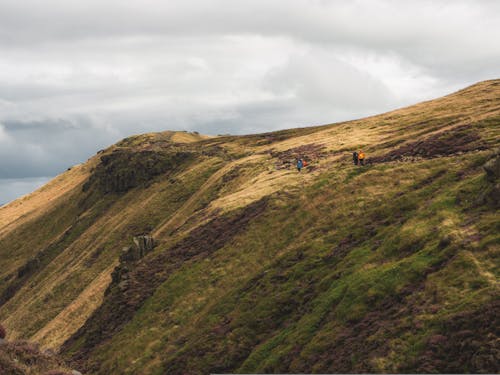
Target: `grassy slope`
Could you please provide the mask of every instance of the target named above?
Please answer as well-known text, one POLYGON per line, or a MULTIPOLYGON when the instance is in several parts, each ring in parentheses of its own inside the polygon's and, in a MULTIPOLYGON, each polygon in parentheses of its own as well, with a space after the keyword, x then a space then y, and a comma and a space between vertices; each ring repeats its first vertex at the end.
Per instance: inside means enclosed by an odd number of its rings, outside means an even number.
MULTIPOLYGON (((174 142, 192 142, 181 147, 196 152, 195 160, 126 193, 89 194, 82 205, 81 178, 71 177, 76 182, 49 205, 45 204, 43 214, 21 220, 12 213, 18 201, 0 210, 0 219, 7 230, 0 230, 3 289, 19 284, 17 291, 0 309, 0 316, 14 337, 33 337, 46 346, 57 348, 71 336, 63 351, 80 365, 98 373, 199 373, 233 371, 249 372, 428 371, 454 372, 494 370, 499 341, 495 335, 498 289, 498 214, 489 203, 479 199, 489 187, 481 167, 498 145, 500 121, 500 81, 488 81, 441 99, 365 119, 322 127, 291 130, 254 136, 206 138, 169 132, 128 138, 104 153, 119 149, 162 151, 174 142), (152 231, 159 243, 155 251, 139 262, 131 274, 132 286, 124 292, 112 284, 103 298, 121 247, 129 243, 132 235, 152 231), (311 145, 297 152, 312 159, 310 172, 300 175, 292 170, 275 168, 305 145, 311 145), (378 162, 364 168, 351 166, 349 150, 361 148, 378 162), (19 279, 15 270, 34 256, 34 249, 46 249, 36 269, 19 279), (117 321, 112 312, 120 310, 124 300, 134 299, 117 321), (405 162, 390 161, 401 152, 405 162)), ((42 208, 40 201, 29 197, 24 204, 42 208)), ((97 157, 89 162, 95 167, 97 157)))

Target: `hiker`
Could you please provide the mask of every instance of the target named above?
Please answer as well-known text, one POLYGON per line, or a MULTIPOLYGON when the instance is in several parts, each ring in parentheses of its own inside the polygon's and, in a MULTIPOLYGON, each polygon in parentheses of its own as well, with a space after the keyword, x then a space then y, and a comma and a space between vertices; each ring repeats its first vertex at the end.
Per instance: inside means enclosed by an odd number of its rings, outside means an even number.
POLYGON ((353 153, 353 161, 354 165, 358 165, 358 154, 355 150, 353 153))
POLYGON ((358 155, 359 163, 364 166, 365 164, 364 165, 365 156, 364 152, 360 150, 359 154, 358 155))
POLYGON ((303 167, 303 161, 302 159, 298 159, 297 163, 296 167, 297 166, 298 173, 299 172, 301 172, 301 170, 303 167))

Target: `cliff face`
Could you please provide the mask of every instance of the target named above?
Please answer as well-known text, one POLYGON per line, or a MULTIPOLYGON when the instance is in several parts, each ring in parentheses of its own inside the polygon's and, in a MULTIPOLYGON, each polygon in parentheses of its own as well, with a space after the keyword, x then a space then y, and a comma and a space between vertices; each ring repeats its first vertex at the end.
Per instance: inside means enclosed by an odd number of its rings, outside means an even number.
POLYGON ((130 137, 66 172, 38 191, 0 209, 0 318, 12 338, 36 340, 45 348, 58 349, 74 368, 97 374, 249 372, 498 372, 498 256, 500 231, 498 214, 500 123, 500 80, 483 82, 446 97, 369 118, 337 124, 248 136, 204 138, 196 134, 167 132, 130 137), (351 152, 362 149, 367 155, 366 166, 353 165, 351 152), (299 174, 294 166, 298 156, 309 163, 299 174))

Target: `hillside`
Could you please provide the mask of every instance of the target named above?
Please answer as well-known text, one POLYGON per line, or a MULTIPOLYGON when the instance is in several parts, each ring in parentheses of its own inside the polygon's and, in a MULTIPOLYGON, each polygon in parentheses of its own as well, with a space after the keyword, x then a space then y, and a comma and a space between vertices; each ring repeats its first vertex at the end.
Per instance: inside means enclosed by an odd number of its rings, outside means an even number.
POLYGON ((51 375, 74 375, 80 373, 72 371, 66 367, 63 361, 59 358, 50 350, 45 351, 41 351, 35 344, 22 341, 16 342, 0 343, 0 373, 7 375, 38 375, 42 374, 51 375))
POLYGON ((500 79, 482 82, 450 95, 377 116, 342 123, 246 136, 204 137, 194 133, 172 132, 152 133, 127 138, 60 175, 36 192, 0 208, 0 320, 7 329, 9 340, 26 339, 60 352, 72 367, 86 374, 206 374, 210 372, 364 372, 497 372, 500 355, 499 323, 500 167, 500 79), (368 156, 367 166, 354 166, 351 153, 361 148, 368 156), (310 163, 300 174, 293 165, 295 157, 302 157, 310 163))

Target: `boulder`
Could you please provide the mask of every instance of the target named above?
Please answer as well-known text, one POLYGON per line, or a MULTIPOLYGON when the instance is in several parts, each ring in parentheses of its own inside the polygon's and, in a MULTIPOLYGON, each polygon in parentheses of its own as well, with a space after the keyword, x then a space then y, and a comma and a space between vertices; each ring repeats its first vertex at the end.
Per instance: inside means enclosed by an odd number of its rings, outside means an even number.
POLYGON ((133 246, 127 246, 122 249, 122 252, 119 259, 121 263, 127 262, 134 261, 139 259, 137 248, 133 246))
POLYGON ((154 238, 148 235, 140 235, 142 236, 137 236, 133 238, 134 243, 138 252, 139 259, 143 257, 154 248, 154 238))
POLYGON ((141 235, 133 237, 134 245, 125 247, 123 248, 119 258, 120 263, 114 270, 112 273, 112 282, 118 285, 120 289, 126 289, 128 285, 128 275, 130 263, 136 262, 145 256, 146 254, 154 249, 155 243, 153 237, 149 235, 141 235))
POLYGON ((131 262, 136 261, 142 258, 149 252, 153 249, 155 245, 153 237, 149 235, 142 235, 138 236, 134 236, 133 241, 135 246, 128 246, 123 248, 120 257, 120 262, 131 262))
POLYGON ((485 170, 488 181, 493 182, 497 181, 499 179, 500 175, 500 155, 497 153, 498 154, 483 165, 483 169, 485 170))

